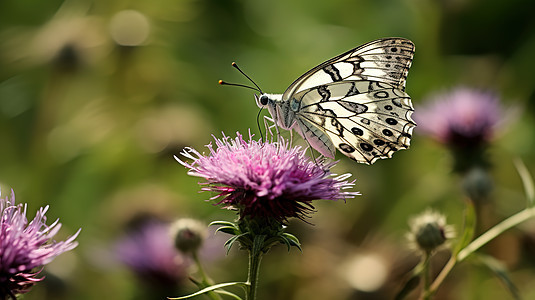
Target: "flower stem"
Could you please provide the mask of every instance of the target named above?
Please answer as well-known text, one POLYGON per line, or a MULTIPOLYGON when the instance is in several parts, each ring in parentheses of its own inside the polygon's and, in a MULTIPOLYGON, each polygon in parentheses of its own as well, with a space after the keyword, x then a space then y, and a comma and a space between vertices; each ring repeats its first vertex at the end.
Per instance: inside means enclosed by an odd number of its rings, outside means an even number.
POLYGON ((452 255, 452 256, 430 287, 427 294, 433 294, 438 288, 457 262, 461 262, 476 251, 489 242, 507 230, 522 223, 527 220, 535 216, 535 207, 529 207, 504 220, 487 231, 474 240, 463 249, 456 255, 452 255))
POLYGON ((535 207, 529 207, 506 219, 499 223, 477 238, 466 247, 462 250, 461 250, 457 256, 459 261, 463 260, 471 254, 507 230, 518 225, 531 218, 535 216, 535 207))
POLYGON ((263 252, 263 248, 265 237, 265 235, 258 235, 254 237, 253 248, 249 250, 249 267, 247 283, 249 287, 246 296, 246 300, 255 300, 256 296, 257 286, 259 274, 259 270, 263 252))
POLYGON ((426 251, 423 264, 423 281, 424 289, 423 300, 427 300, 431 299, 431 293, 427 292, 429 291, 431 282, 430 277, 431 270, 430 269, 430 261, 431 255, 428 251, 427 253, 426 251))
MULTIPOLYGON (((213 285, 213 281, 209 278, 202 265, 197 252, 196 251, 192 253, 192 257, 197 267, 199 275, 201 276, 201 280, 202 288, 205 288, 210 286, 213 285)), ((210 299, 215 300, 222 300, 222 297, 214 291, 211 291, 206 294, 210 299)))

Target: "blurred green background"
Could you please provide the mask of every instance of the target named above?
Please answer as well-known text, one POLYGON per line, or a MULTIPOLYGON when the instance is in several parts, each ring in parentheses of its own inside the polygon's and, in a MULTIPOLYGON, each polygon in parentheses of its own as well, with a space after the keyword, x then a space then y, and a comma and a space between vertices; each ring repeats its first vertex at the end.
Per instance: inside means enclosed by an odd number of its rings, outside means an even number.
MULTIPOLYGON (((490 150, 494 188, 486 219, 489 226, 525 207, 523 188, 512 161, 518 157, 535 173, 535 102, 535 36, 534 2, 529 0, 495 1, 469 0, 334 1, 220 1, 195 0, 116 1, 0 0, 0 179, 4 196, 13 187, 18 202, 29 202, 30 217, 41 206, 50 205, 49 222, 59 217, 64 226, 58 240, 82 228, 78 248, 61 256, 47 267, 49 277, 23 299, 140 299, 144 292, 137 278, 108 254, 115 240, 124 232, 124 226, 138 214, 156 215, 169 220, 180 217, 195 217, 207 223, 214 220, 233 220, 235 215, 206 203, 211 194, 199 192, 198 179, 188 176, 185 169, 172 158, 186 145, 200 150, 212 140, 211 135, 257 132, 256 117, 258 110, 250 90, 219 86, 216 81, 246 82, 229 64, 235 60, 266 92, 281 93, 293 80, 313 66, 358 45, 383 37, 398 36, 411 39, 416 45, 416 53, 406 86, 416 110, 431 93, 460 85, 495 90, 511 116, 500 129, 490 150)), ((338 154, 337 173, 351 172, 357 180, 356 188, 362 195, 345 203, 320 201, 310 224, 292 222, 287 230, 300 236, 304 252, 278 247, 263 259, 258 299, 389 299, 399 289, 404 275, 418 260, 408 248, 405 237, 408 218, 431 206, 443 212, 459 232, 462 228, 463 198, 459 177, 451 172, 451 158, 446 148, 418 134, 417 127, 410 149, 395 154, 393 159, 376 162, 373 166, 359 165, 338 154)), ((483 250, 504 261, 524 298, 535 297, 535 227, 533 222, 508 232, 483 250)), ((506 299, 511 297, 495 277, 481 267, 465 263, 456 268, 438 294, 437 299, 506 299)), ((225 258, 222 244, 217 259, 207 262, 207 269, 217 282, 246 280, 246 254, 235 249, 225 258)), ((174 297, 197 289, 186 281, 174 297)))

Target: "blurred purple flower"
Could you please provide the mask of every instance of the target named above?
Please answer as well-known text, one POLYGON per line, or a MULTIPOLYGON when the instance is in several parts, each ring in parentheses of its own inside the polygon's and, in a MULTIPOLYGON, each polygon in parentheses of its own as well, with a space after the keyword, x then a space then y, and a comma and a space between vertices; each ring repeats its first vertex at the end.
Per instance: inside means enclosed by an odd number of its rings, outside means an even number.
POLYGON ((336 162, 326 163, 312 160, 305 156, 306 149, 299 147, 292 147, 282 138, 277 142, 263 142, 253 140, 251 134, 247 142, 241 134, 237 133, 237 138, 231 139, 225 135, 221 140, 214 137, 217 149, 210 144, 207 146, 210 152, 206 156, 191 148, 187 148, 180 154, 194 161, 190 163, 184 162, 175 156, 176 160, 189 169, 188 175, 205 178, 203 190, 218 193, 211 199, 224 198, 216 204, 221 204, 226 208, 238 209, 240 217, 263 218, 271 219, 284 223, 288 218, 295 217, 303 220, 313 209, 312 201, 317 199, 336 200, 343 200, 354 197, 359 192, 345 192, 341 190, 354 186, 354 182, 345 181, 352 174, 346 174, 335 177, 330 172, 330 168, 334 166, 336 162))
POLYGON ((61 242, 50 241, 62 226, 57 220, 49 226, 45 224, 48 207, 40 208, 35 217, 29 224, 26 215, 27 206, 22 204, 15 204, 15 198, 13 190, 10 198, 0 199, 0 299, 15 299, 16 295, 28 292, 35 283, 41 281, 44 277, 36 278, 44 265, 49 263, 57 256, 76 247, 78 243, 74 241, 80 230, 72 236, 61 242))
POLYGON ((489 142, 493 135, 497 126, 503 118, 503 112, 497 95, 491 92, 461 87, 448 92, 438 94, 430 98, 431 103, 426 107, 422 107, 414 114, 414 118, 418 124, 420 131, 430 136, 440 142, 454 148, 470 148, 483 146, 489 142))
POLYGON ((175 248, 169 232, 169 226, 161 221, 151 220, 138 225, 134 228, 130 229, 116 244, 116 253, 118 260, 125 264, 140 278, 143 283, 173 289, 171 288, 177 287, 186 276, 186 270, 187 266, 184 258, 175 248))

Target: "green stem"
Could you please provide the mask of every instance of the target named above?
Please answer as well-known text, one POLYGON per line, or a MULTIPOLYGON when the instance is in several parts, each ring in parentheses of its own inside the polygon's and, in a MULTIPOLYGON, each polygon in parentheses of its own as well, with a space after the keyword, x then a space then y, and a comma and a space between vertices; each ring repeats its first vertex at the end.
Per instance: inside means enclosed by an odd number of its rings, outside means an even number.
POLYGON ((246 296, 246 300, 256 300, 256 296, 258 281, 260 265, 263 253, 262 250, 265 238, 264 234, 255 236, 252 249, 249 250, 249 267, 247 283, 249 287, 246 296))
POLYGON ((535 216, 535 207, 529 207, 515 214, 504 220, 490 229, 474 240, 463 249, 456 255, 452 255, 452 256, 430 287, 428 294, 431 294, 435 292, 449 273, 453 268, 457 262, 461 262, 476 251, 489 242, 507 230, 518 225, 535 216))
MULTIPOLYGON (((201 276, 201 280, 202 288, 205 288, 210 286, 213 285, 213 281, 209 278, 202 265, 197 252, 196 251, 192 253, 192 257, 197 267, 199 275, 201 276)), ((211 291, 205 294, 211 299, 214 300, 222 300, 222 297, 218 294, 215 292, 211 291)))
POLYGON ((431 254, 427 252, 423 255, 425 255, 423 265, 423 271, 422 269, 423 275, 424 295, 422 299, 427 300, 431 299, 431 293, 427 292, 429 291, 431 282, 430 277, 430 271, 431 273, 430 266, 430 262, 431 254))
POLYGON ((468 245, 462 250, 461 250, 457 256, 459 261, 463 260, 471 254, 507 230, 518 225, 531 218, 535 216, 535 207, 531 207, 523 210, 514 215, 513 215, 499 223, 477 238, 468 245))

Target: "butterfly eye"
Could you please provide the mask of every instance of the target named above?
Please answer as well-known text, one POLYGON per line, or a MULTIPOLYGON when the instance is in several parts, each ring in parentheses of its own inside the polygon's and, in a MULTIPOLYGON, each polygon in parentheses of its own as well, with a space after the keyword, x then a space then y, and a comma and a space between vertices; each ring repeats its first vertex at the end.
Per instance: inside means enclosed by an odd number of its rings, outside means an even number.
POLYGON ((269 100, 267 96, 266 95, 262 95, 260 98, 260 104, 265 106, 266 105, 267 105, 269 100))

